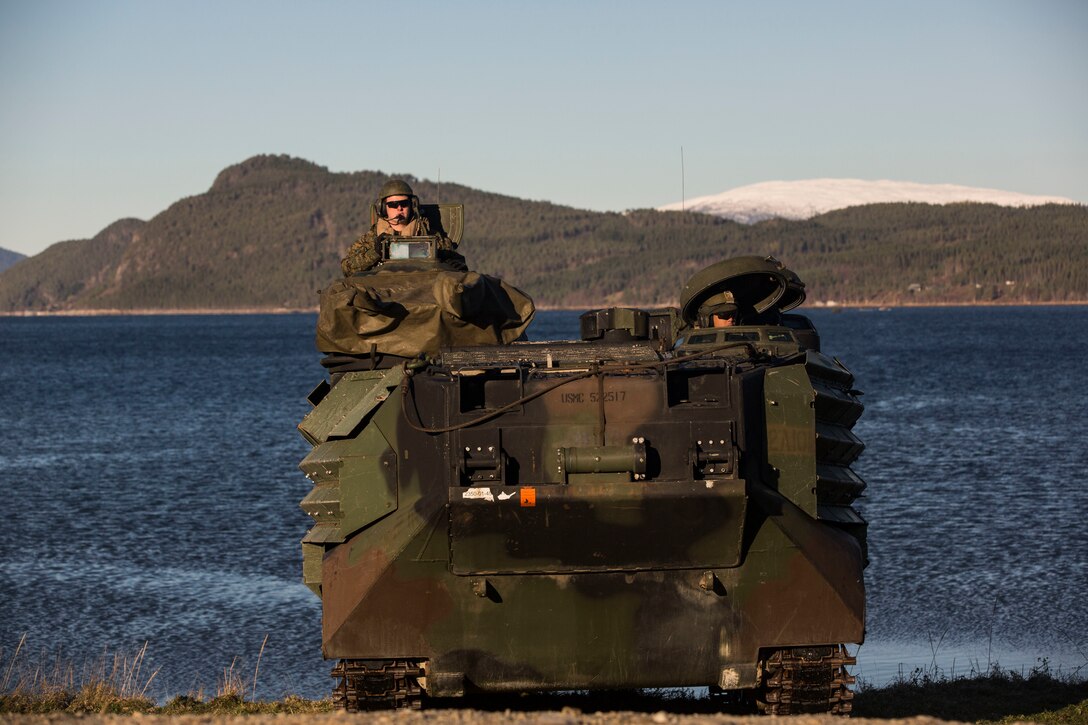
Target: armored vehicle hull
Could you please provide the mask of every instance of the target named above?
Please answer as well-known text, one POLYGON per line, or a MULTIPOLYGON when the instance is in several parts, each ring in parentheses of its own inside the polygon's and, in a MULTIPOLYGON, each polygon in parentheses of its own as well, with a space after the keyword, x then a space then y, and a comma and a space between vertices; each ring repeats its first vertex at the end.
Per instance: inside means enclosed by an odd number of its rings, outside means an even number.
POLYGON ((716 691, 752 690, 765 712, 850 711, 850 658, 842 644, 864 640, 865 523, 850 505, 865 486, 849 467, 863 447, 850 430, 862 410, 849 372, 839 362, 799 343, 790 328, 772 324, 675 336, 676 311, 611 310, 583 322, 593 340, 448 348, 426 362, 338 374, 312 397, 315 407, 298 427, 314 448, 300 466, 315 486, 301 504, 316 522, 303 541, 305 582, 323 599, 323 655, 337 661, 337 699, 349 709, 418 705, 422 698, 485 692, 708 686, 716 691))

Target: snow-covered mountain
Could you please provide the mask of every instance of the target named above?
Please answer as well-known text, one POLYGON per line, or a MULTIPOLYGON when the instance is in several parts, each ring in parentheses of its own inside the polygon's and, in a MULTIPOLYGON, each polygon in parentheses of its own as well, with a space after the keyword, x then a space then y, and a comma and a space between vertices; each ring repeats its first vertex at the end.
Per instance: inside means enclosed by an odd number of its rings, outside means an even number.
POLYGON ((920 202, 938 204, 968 201, 1010 206, 1030 206, 1051 203, 1077 204, 1074 200, 1061 197, 1031 195, 998 190, 943 184, 928 184, 882 180, 876 181, 853 179, 813 179, 796 181, 771 181, 739 187, 719 194, 695 198, 658 207, 662 210, 685 210, 705 213, 746 223, 751 223, 775 217, 790 219, 804 219, 833 210, 865 204, 896 202, 920 202))

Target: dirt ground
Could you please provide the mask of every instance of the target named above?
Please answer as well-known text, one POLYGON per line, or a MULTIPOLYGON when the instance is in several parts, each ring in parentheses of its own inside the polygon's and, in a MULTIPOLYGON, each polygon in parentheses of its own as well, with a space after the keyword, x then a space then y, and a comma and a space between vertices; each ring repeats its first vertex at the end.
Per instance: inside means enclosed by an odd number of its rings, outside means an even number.
POLYGON ((661 712, 651 713, 616 711, 593 713, 584 713, 571 707, 558 711, 530 712, 463 710, 432 710, 413 712, 349 714, 343 713, 284 715, 203 716, 197 715, 166 716, 162 715, 73 715, 61 713, 42 715, 5 715, 0 718, 15 725, 356 725, 363 723, 378 725, 414 725, 426 723, 456 723, 462 725, 496 725, 513 722, 540 725, 614 725, 631 723, 638 725, 770 725, 786 723, 790 725, 842 725, 846 723, 892 725, 936 725, 950 722, 927 717, 892 720, 853 718, 849 720, 827 716, 796 716, 785 718, 704 714, 695 715, 661 712))

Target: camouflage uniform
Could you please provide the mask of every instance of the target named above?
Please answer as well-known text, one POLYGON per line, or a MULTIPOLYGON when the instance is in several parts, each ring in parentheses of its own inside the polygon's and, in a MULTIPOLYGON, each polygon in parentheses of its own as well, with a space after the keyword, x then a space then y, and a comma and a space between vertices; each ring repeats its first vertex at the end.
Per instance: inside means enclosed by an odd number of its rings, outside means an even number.
MULTIPOLYGON (((407 223, 401 232, 396 230, 382 217, 365 233, 358 238, 349 249, 347 255, 340 263, 344 275, 348 276, 371 269, 381 261, 380 240, 384 237, 409 236, 431 236, 427 219, 417 215, 407 223)), ((455 251, 456 244, 443 234, 438 234, 438 247, 440 260, 459 269, 467 270, 464 258, 455 251)))

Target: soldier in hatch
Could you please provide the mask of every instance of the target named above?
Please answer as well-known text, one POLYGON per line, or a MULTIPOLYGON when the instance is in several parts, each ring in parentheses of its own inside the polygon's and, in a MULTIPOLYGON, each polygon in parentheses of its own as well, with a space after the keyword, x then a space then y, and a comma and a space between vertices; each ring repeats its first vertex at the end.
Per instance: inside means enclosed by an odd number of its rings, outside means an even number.
POLYGON ((700 326, 709 327, 728 327, 740 324, 740 311, 731 292, 724 292, 708 298, 700 307, 698 311, 700 326))
POLYGON ((344 275, 349 276, 373 268, 381 262, 381 241, 388 237, 405 236, 437 236, 439 260, 463 270, 467 269, 464 258, 454 251, 457 245, 440 230, 431 232, 427 218, 421 215, 419 200, 406 181, 394 179, 386 182, 381 188, 376 204, 378 219, 369 230, 354 242, 341 264, 344 275))
POLYGON ((774 307, 758 314, 751 306, 743 307, 737 304, 732 293, 727 291, 710 297, 699 307, 698 312, 699 326, 716 328, 743 325, 782 325, 780 313, 774 307))

